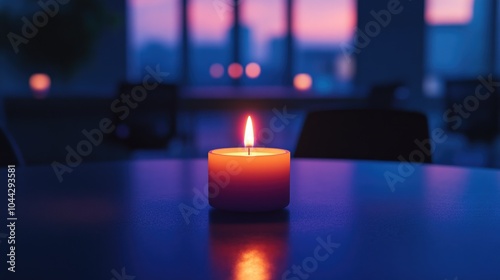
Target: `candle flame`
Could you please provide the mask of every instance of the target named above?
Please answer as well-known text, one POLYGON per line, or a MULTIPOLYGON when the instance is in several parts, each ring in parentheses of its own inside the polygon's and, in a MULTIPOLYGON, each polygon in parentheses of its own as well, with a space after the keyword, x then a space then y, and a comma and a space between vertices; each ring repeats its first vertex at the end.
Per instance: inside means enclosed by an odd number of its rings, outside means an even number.
POLYGON ((254 133, 253 128, 252 121, 250 116, 248 116, 246 126, 244 137, 244 143, 245 147, 253 147, 254 145, 254 133))

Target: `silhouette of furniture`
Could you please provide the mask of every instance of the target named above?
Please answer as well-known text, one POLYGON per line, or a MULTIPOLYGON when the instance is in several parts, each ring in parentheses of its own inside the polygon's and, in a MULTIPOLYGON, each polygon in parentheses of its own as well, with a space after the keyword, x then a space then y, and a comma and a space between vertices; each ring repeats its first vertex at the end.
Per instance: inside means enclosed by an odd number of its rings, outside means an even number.
POLYGON ((424 145, 424 150, 416 144, 417 140, 425 143, 429 138, 428 124, 426 116, 420 113, 391 110, 354 109, 356 110, 331 110, 311 112, 307 116, 301 132, 294 156, 305 158, 331 158, 399 161, 401 156, 406 160, 432 163, 431 149, 424 145))
POLYGON ((394 105, 395 100, 397 91, 403 88, 403 83, 399 82, 392 83, 382 84, 373 85, 370 90, 368 97, 368 108, 373 109, 392 109, 394 105))
POLYGON ((470 142, 484 142, 489 143, 493 142, 498 134, 499 120, 499 95, 495 92, 489 92, 488 88, 484 87, 479 91, 480 97, 485 99, 481 101, 476 95, 476 90, 481 83, 477 80, 461 80, 447 81, 446 86, 446 103, 445 112, 451 110, 453 112, 448 116, 450 120, 447 124, 448 130, 464 134, 470 142), (460 106, 464 112, 463 115, 457 110, 454 109, 460 106))
POLYGON ((14 139, 10 134, 5 128, 0 127, 0 165, 4 167, 8 165, 24 165, 24 161, 21 153, 18 146, 14 139))
MULTIPOLYGON (((448 131, 459 133, 464 135, 469 143, 473 145, 482 143, 486 145, 486 158, 488 166, 494 166, 494 143, 499 131, 499 120, 500 116, 499 112, 500 102, 499 96, 497 92, 492 90, 475 78, 470 80, 450 80, 446 82, 445 111, 445 119, 448 131)), ((493 79, 495 82, 499 79, 493 79)), ((485 78, 486 82, 489 79, 485 78)), ((494 85, 489 86, 494 87, 494 85)))
POLYGON ((177 85, 167 84, 159 84, 152 89, 146 90, 143 85, 124 83, 119 86, 118 100, 113 109, 115 121, 117 126, 114 135, 117 140, 125 144, 131 149, 160 149, 167 148, 170 142, 177 133, 178 89, 177 85), (123 96, 129 96, 130 104, 123 100, 123 96))
MULTIPOLYGON (((6 118, 6 126, 11 135, 16 139, 26 165, 37 164, 50 164, 55 161, 66 164, 70 151, 78 152, 78 145, 88 141, 88 137, 82 132, 100 130, 100 123, 105 119, 111 120, 113 116, 110 106, 112 99, 108 97, 51 97, 44 99, 37 99, 26 97, 10 97, 3 100, 6 118)), ((131 151, 125 146, 110 139, 109 134, 102 132, 103 140, 91 145, 91 151, 81 156, 82 161, 97 161, 124 160, 129 157, 131 151)), ((114 123, 109 125, 114 127, 114 123)))

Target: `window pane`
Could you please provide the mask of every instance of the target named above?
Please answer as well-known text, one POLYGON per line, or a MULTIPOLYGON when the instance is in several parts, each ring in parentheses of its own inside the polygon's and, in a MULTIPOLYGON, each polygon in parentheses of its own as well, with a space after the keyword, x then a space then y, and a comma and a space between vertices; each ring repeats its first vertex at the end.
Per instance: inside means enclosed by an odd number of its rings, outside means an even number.
POLYGON ((312 89, 319 93, 329 93, 342 91, 348 87, 353 74, 353 64, 344 55, 342 50, 353 38, 356 22, 356 0, 333 0, 329 1, 317 0, 295 0, 293 10, 293 28, 295 39, 295 56, 294 75, 300 75, 295 77, 296 87, 303 88, 304 85, 309 85, 310 77, 312 81, 312 89))
POLYGON ((473 12, 474 0, 426 0, 426 5, 425 18, 427 23, 431 25, 439 25, 462 24, 466 24, 470 22, 472 18, 473 12))
POLYGON ((146 66, 156 66, 158 63, 162 72, 169 72, 168 80, 179 80, 181 73, 178 71, 180 63, 180 20, 181 18, 179 0, 129 0, 129 34, 128 75, 129 80, 140 81, 141 77, 145 74, 144 70, 146 66))
POLYGON ((231 29, 233 22, 233 5, 231 0, 216 0, 212 1, 202 0, 190 0, 188 7, 188 19, 190 42, 189 50, 190 72, 190 82, 194 85, 218 85, 229 84, 230 80, 227 70, 232 58, 231 29))
MULTIPOLYGON (((455 1, 464 5, 455 5, 455 9, 468 9, 471 13, 466 23, 462 19, 460 22, 454 21, 455 24, 450 24, 451 17, 447 16, 443 16, 444 12, 437 11, 431 12, 437 15, 441 14, 442 17, 436 19, 431 23, 437 23, 428 26, 427 31, 427 46, 426 50, 427 56, 427 73, 440 79, 467 78, 475 78, 479 74, 488 72, 491 58, 490 47, 491 30, 490 17, 490 1, 461 1, 455 1), (469 7, 468 4, 473 4, 473 7, 469 7), (445 24, 441 22, 448 22, 445 24)), ((449 1, 445 0, 428 0, 428 9, 444 9, 449 1), (434 2, 439 4, 430 4, 434 2)), ((446 11, 451 12, 453 8, 446 11)))
POLYGON ((284 77, 284 70, 286 55, 285 49, 286 23, 286 0, 250 0, 241 2, 241 60, 245 68, 245 74, 242 83, 250 85, 255 84, 259 85, 282 84, 284 77))

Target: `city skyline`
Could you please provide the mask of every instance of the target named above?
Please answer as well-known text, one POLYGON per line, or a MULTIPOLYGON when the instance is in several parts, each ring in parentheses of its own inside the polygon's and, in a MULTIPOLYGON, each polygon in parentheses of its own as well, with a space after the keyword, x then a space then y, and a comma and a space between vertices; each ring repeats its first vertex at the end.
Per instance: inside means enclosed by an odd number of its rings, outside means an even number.
MULTIPOLYGON (((327 4, 320 0, 313 0, 322 5, 314 5, 304 0, 295 0, 293 31, 294 39, 294 64, 293 73, 307 73, 324 84, 330 80, 346 81, 345 76, 353 76, 351 67, 345 68, 345 63, 338 64, 342 57, 342 46, 350 45, 356 26, 356 0, 336 0, 327 4), (338 29, 329 29, 320 13, 330 13, 334 9, 344 16, 335 18, 344 24, 330 23, 338 29), (315 32, 308 32, 308 28, 315 25, 315 32), (297 9, 303 11, 301 16, 297 16, 297 9)), ((259 63, 262 71, 259 79, 242 79, 243 83, 256 84, 279 84, 283 79, 286 42, 284 0, 268 2, 264 0, 240 1, 240 27, 240 43, 241 49, 240 60, 243 65, 253 62, 259 63), (269 13, 275 13, 274 17, 270 18, 269 13)), ((227 84, 231 81, 226 70, 233 61, 232 52, 232 17, 230 12, 219 14, 212 3, 231 0, 191 0, 188 7, 189 33, 190 79, 195 84, 227 84), (223 67, 224 74, 219 77, 211 77, 210 69, 215 63, 223 67)), ((180 61, 179 53, 181 52, 179 27, 180 17, 176 10, 180 8, 178 0, 143 0, 130 0, 143 8, 137 8, 131 18, 130 33, 140 32, 131 36, 131 51, 136 67, 148 62, 160 61, 173 70, 178 68, 180 61), (154 10, 153 14, 161 15, 164 21, 173 23, 155 35, 155 29, 147 29, 145 33, 141 31, 148 23, 158 27, 158 21, 153 24, 154 16, 148 16, 145 22, 136 22, 141 11, 147 14, 147 10, 154 10), (172 9, 167 12, 174 17, 170 17, 154 5, 167 5, 172 9), (148 53, 147 49, 155 45, 154 52, 148 53), (170 29, 176 31, 162 37, 170 29)), ((427 6, 425 17, 428 24, 446 32, 446 26, 465 26, 472 23, 475 0, 427 0, 427 6)), ((428 60, 429 69, 439 69, 441 57, 436 51, 428 60)), ((430 34, 443 31, 435 31, 433 27, 430 34)))
MULTIPOLYGON (((293 11, 294 19, 293 26, 295 39, 299 44, 322 45, 333 45, 348 41, 353 35, 356 23, 356 0, 335 0, 327 2, 323 0, 296 0, 293 11)), ((135 47, 139 47, 149 41, 160 41, 168 45, 173 44, 178 44, 180 40, 180 24, 181 20, 179 0, 129 0, 131 44, 135 47)), ((231 6, 227 3, 231 0, 191 0, 188 5, 188 19, 191 27, 190 34, 193 43, 206 44, 222 44, 226 34, 233 24, 232 14, 228 11, 231 6), (227 9, 219 10, 221 5, 227 5, 227 9)), ((285 0, 272 1, 260 0, 241 1, 241 23, 254 31, 252 41, 258 48, 273 38, 284 36, 286 31, 285 20, 285 0)), ((427 7, 425 14, 426 21, 431 25, 464 24, 472 19, 474 0, 426 0, 427 7)))

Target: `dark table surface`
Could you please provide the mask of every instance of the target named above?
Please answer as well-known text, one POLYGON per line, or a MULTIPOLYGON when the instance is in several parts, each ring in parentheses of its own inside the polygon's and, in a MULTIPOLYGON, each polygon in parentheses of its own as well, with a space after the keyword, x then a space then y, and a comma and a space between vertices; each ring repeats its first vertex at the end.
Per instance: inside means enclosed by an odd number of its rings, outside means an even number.
MULTIPOLYGON (((257 215, 225 213, 210 209, 202 195, 207 182, 207 160, 165 160, 82 164, 63 176, 65 180, 60 184, 50 166, 16 168, 16 273, 7 272, 6 254, 8 248, 5 225, 0 227, 1 279, 137 279, 295 279, 500 279, 500 170, 458 168, 433 165, 407 166, 386 162, 291 159, 291 203, 286 210, 257 215), (386 179, 387 171, 399 176, 392 188, 386 179), (183 217, 179 209, 189 209, 190 217, 183 217)), ((6 224, 7 203, 2 203, 2 223, 6 224)), ((4 167, 1 171, 7 184, 7 171, 4 167)))

